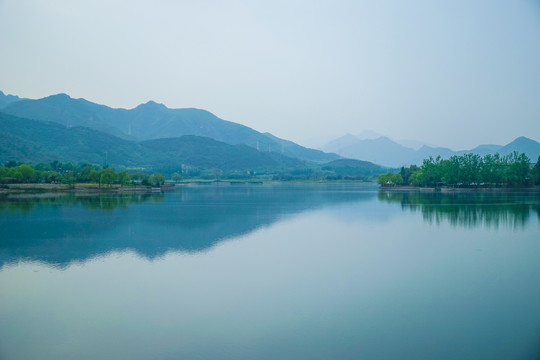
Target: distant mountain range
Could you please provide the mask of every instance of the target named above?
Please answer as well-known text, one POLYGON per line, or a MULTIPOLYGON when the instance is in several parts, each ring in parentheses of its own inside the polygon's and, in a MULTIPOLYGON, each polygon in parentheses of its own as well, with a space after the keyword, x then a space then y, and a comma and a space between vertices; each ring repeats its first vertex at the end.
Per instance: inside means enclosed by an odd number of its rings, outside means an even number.
POLYGON ((84 99, 74 99, 65 94, 59 94, 35 100, 6 96, 2 93, 0 97, 0 111, 17 117, 52 122, 60 124, 67 128, 81 126, 100 131, 127 140, 140 141, 164 138, 171 138, 192 135, 206 137, 232 145, 244 144, 263 152, 271 152, 308 161, 325 162, 340 158, 340 156, 323 152, 319 150, 306 148, 287 140, 280 139, 268 133, 261 133, 243 125, 221 119, 207 111, 193 108, 179 109, 169 109, 165 105, 150 101, 133 109, 114 109, 106 106, 93 103, 84 99))
POLYGON ((372 132, 357 136, 349 134, 332 141, 318 150, 307 148, 290 141, 279 138, 269 133, 262 133, 243 125, 221 119, 207 111, 193 108, 179 109, 169 109, 165 105, 150 101, 131 109, 116 109, 81 99, 74 99, 64 93, 34 100, 7 95, 0 91, 0 161, 17 160, 40 162, 56 160, 125 166, 150 168, 177 166, 181 164, 209 169, 236 170, 263 168, 271 169, 308 167, 317 164, 323 166, 333 161, 342 160, 325 167, 338 170, 343 174, 360 171, 364 174, 375 174, 386 170, 376 164, 386 167, 399 167, 403 165, 419 164, 428 156, 448 158, 452 156, 472 152, 483 156, 497 152, 503 155, 516 151, 524 152, 534 163, 540 154, 540 144, 523 136, 506 145, 481 145, 468 151, 454 151, 450 149, 430 146, 411 140, 396 141, 372 132), (364 161, 360 162, 347 162, 342 157, 364 161))
POLYGON ((462 155, 468 153, 473 153, 481 156, 498 153, 504 155, 511 153, 515 151, 526 154, 532 162, 536 162, 540 154, 540 143, 525 137, 519 137, 508 144, 504 145, 480 145, 470 150, 454 151, 450 149, 441 147, 433 147, 424 145, 417 149, 405 146, 387 137, 383 136, 375 138, 366 138, 362 139, 356 136, 349 134, 336 139, 321 147, 321 150, 338 154, 346 158, 357 159, 373 162, 380 165, 392 167, 399 167, 404 165, 421 164, 425 158, 441 156, 444 160, 454 155, 462 155))
POLYGON ((305 161, 273 153, 262 152, 243 144, 232 145, 205 137, 186 135, 180 137, 138 141, 124 139, 82 126, 67 127, 56 123, 20 118, 0 112, 0 161, 18 160, 36 163, 57 160, 76 163, 83 162, 98 164, 109 164, 113 166, 139 167, 152 170, 173 167, 180 168, 184 165, 190 167, 207 169, 236 170, 271 169, 295 167, 305 165, 305 161))
POLYGON ((17 96, 11 95, 5 95, 1 90, 0 93, 0 108, 2 108, 9 104, 10 103, 18 101, 24 99, 17 96))

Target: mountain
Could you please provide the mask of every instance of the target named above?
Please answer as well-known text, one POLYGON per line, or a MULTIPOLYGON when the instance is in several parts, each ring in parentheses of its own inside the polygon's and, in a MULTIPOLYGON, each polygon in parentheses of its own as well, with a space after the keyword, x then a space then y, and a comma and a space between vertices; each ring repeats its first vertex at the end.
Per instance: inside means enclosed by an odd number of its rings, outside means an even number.
POLYGON ((322 167, 322 170, 328 170, 333 171, 338 174, 347 175, 356 175, 360 174, 365 176, 369 176, 378 175, 387 170, 390 171, 390 169, 381 169, 380 166, 370 162, 352 159, 340 159, 329 162, 322 167))
POLYGON ((20 118, 0 112, 0 163, 10 160, 30 161, 34 163, 47 162, 54 160, 103 164, 107 163, 114 167, 122 166, 131 167, 143 167, 148 169, 180 167, 185 166, 209 169, 217 168, 223 170, 246 170, 264 168, 275 169, 289 167, 285 162, 303 165, 303 162, 280 155, 276 156, 261 152, 243 144, 231 145, 208 138, 190 135, 174 138, 139 141, 128 140, 85 127, 77 126, 68 128, 59 124, 43 121, 20 118))
POLYGON ((341 137, 331 141, 325 145, 321 147, 321 151, 322 150, 326 152, 335 153, 339 154, 342 150, 343 148, 347 147, 356 143, 360 140, 359 138, 349 133, 347 133, 347 134, 341 137))
POLYGON ((318 150, 309 149, 285 140, 263 134, 243 125, 221 119, 209 112, 204 110, 191 108, 181 109, 169 109, 165 105, 150 101, 133 109, 114 109, 106 106, 93 103, 84 99, 74 99, 65 94, 59 94, 36 100, 22 100, 8 104, 2 111, 9 114, 24 118, 54 122, 68 127, 77 126, 83 126, 113 135, 128 140, 149 140, 154 139, 180 137, 184 135, 194 135, 211 138, 218 141, 234 145, 244 144, 256 149, 267 150, 285 155, 318 162, 325 162, 340 158, 335 154, 326 154, 318 150))
MULTIPOLYGON (((332 153, 328 153, 318 150, 306 148, 295 143, 291 141, 285 140, 277 137, 268 132, 263 134, 274 142, 281 146, 281 149, 278 148, 277 151, 271 149, 272 152, 284 154, 300 159, 304 159, 313 161, 318 162, 324 162, 329 161, 340 158, 340 156, 336 154, 332 153)), ((267 149, 261 148, 260 150, 263 151, 267 149)))
POLYGON ((412 149, 400 145, 386 137, 379 137, 381 138, 373 139, 359 140, 352 144, 341 149, 339 153, 341 155, 348 158, 370 161, 385 166, 394 167, 398 167, 409 162, 415 155, 416 152, 412 149))
POLYGON ((540 143, 528 138, 522 136, 517 138, 510 143, 498 149, 498 152, 503 155, 505 155, 516 151, 519 153, 524 153, 528 156, 531 161, 535 163, 540 155, 540 143))
POLYGON ((185 135, 178 138, 167 138, 143 141, 139 143, 141 147, 153 155, 152 166, 159 167, 173 166, 179 164, 185 164, 190 166, 208 169, 235 170, 240 170, 264 168, 276 168, 280 166, 280 162, 264 153, 258 151, 244 144, 232 145, 217 141, 210 138, 191 135, 185 135))
POLYGON ((409 161, 410 164, 421 164, 425 158, 426 159, 430 157, 437 158, 435 157, 440 156, 445 159, 449 158, 457 153, 448 148, 438 147, 432 147, 424 145, 416 151, 414 155, 409 161))
POLYGON ((502 155, 506 155, 515 151, 526 154, 532 162, 536 162, 540 153, 540 143, 525 137, 520 137, 505 146, 490 144, 480 145, 470 150, 455 151, 448 148, 439 147, 435 147, 424 145, 417 149, 404 146, 386 137, 380 137, 376 139, 370 139, 360 140, 355 136, 348 134, 330 142, 322 148, 327 151, 331 151, 348 158, 370 161, 383 166, 395 167, 406 166, 413 164, 420 165, 425 158, 441 156, 444 160, 454 155, 462 155, 468 153, 473 153, 482 156, 498 153, 502 155))
POLYGON ((9 104, 0 111, 23 118, 53 122, 63 125, 68 128, 75 126, 81 126, 86 127, 107 133, 122 138, 129 139, 130 137, 114 124, 113 120, 118 118, 117 125, 124 122, 127 115, 127 111, 123 109, 113 109, 105 106, 92 103, 83 99, 73 99, 65 94, 59 94, 36 100, 23 100, 9 104))
POLYGON ((429 147, 430 146, 422 142, 416 140, 404 139, 400 139, 398 140, 393 140, 397 143, 405 147, 411 148, 415 150, 418 150, 424 146, 428 146, 429 147))
MULTIPOLYGON (((469 151, 470 152, 483 156, 494 153, 499 152, 502 147, 501 145, 490 144, 486 144, 484 145, 480 145, 476 147, 469 151)), ((460 152, 461 154, 460 155, 467 152, 468 151, 462 151, 460 152)))
POLYGON ((11 103, 14 102, 18 101, 23 100, 17 96, 11 95, 5 95, 1 90, 0 93, 0 108, 2 108, 11 103))

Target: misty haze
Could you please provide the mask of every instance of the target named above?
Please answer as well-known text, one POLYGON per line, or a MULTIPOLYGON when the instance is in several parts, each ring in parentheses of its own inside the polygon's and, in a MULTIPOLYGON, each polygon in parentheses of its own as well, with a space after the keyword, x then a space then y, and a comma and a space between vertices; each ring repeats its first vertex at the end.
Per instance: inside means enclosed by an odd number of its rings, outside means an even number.
POLYGON ((533 1, 457 1, 446 3, 353 1, 233 2, 23 1, 4 0, 0 4, 0 210, 0 360, 55 359, 536 359, 540 358, 540 162, 540 3, 533 1))

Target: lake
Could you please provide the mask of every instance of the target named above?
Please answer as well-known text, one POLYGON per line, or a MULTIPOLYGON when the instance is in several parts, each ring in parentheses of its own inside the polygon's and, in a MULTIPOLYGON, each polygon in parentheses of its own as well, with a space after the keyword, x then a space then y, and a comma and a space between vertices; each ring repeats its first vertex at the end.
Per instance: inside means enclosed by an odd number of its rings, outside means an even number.
POLYGON ((373 185, 328 184, 250 184, 241 185, 190 185, 162 194, 76 196, 69 194, 12 195, 0 199, 0 360, 45 359, 506 359, 536 359, 540 357, 540 193, 519 192, 454 194, 381 192, 373 185))

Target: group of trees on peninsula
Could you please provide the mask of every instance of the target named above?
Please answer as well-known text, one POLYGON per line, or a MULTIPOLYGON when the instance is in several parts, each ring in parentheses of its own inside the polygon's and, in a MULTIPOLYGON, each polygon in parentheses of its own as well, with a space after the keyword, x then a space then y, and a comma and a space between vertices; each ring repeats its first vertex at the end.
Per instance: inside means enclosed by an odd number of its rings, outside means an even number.
POLYGON ((523 153, 514 152, 505 156, 500 156, 499 154, 480 156, 472 153, 459 156, 453 156, 445 160, 440 157, 424 159, 422 166, 412 165, 408 167, 402 167, 399 173, 390 172, 378 176, 378 183, 385 186, 409 185, 423 187, 452 186, 465 187, 475 187, 479 186, 490 187, 526 187, 540 184, 540 156, 535 166, 531 166, 531 160, 523 153))

